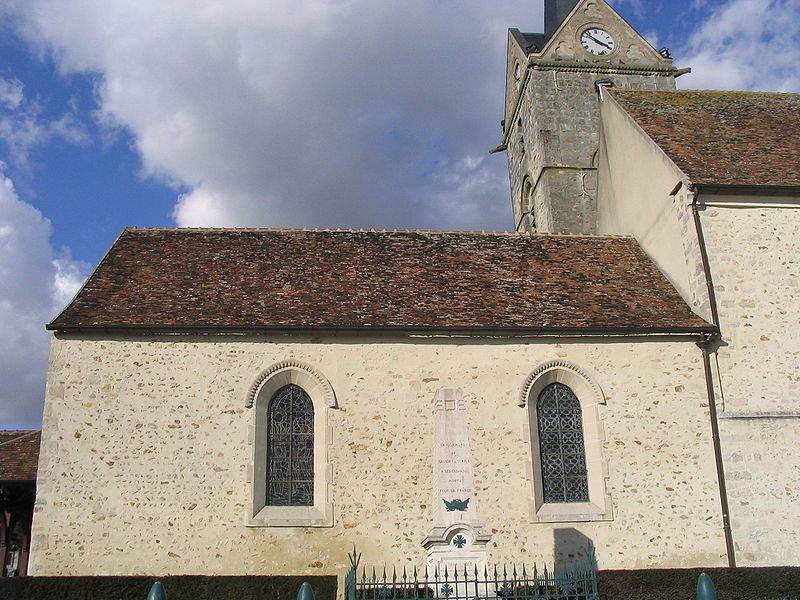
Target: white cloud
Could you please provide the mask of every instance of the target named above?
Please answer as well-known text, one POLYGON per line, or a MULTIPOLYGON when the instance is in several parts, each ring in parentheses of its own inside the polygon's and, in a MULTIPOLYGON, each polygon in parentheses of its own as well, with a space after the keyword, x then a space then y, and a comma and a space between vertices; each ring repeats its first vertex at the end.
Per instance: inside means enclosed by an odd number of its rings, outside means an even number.
POLYGON ((681 63, 692 67, 693 73, 678 80, 681 87, 715 89, 764 90, 800 92, 800 26, 800 3, 795 0, 732 0, 709 11, 708 18, 691 34, 687 59, 681 63))
POLYGON ((76 116, 76 107, 56 118, 44 115, 42 108, 37 101, 25 99, 23 84, 17 79, 0 79, 0 138, 8 148, 10 157, 17 165, 26 166, 31 149, 45 144, 55 139, 61 139, 74 144, 84 145, 89 143, 89 136, 84 126, 76 116))
MULTIPOLYGON (((189 191, 178 196, 171 215, 179 225, 495 229, 512 229, 505 154, 487 155, 499 143, 507 27, 542 31, 541 1, 505 0, 501 3, 403 0, 138 0, 134 2, 97 2, 93 0, 0 0, 0 12, 42 56, 50 56, 62 72, 90 74, 97 83, 97 121, 111 138, 120 127, 130 129, 146 173, 189 191)), ((37 210, 19 199, 0 169, 0 323, 9 334, 0 344, 0 381, 8 382, 0 394, 0 427, 13 420, 33 426, 40 409, 47 339, 42 327, 69 298, 87 269, 54 252, 49 243, 50 225, 37 210)), ((678 79, 681 86, 797 90, 800 41, 795 23, 800 22, 800 4, 795 0, 730 0, 714 8, 704 0, 693 0, 695 7, 704 6, 709 16, 691 36, 687 62, 695 74, 678 79)), ((47 116, 34 100, 26 99, 20 81, 0 78, 0 133, 15 160, 23 164, 32 148, 57 138, 80 144, 88 139, 74 107, 55 117, 47 116)), ((618 0, 617 6, 643 11, 643 0, 618 0)))
POLYGON ((0 101, 7 109, 16 109, 22 101, 23 97, 23 85, 17 78, 7 79, 0 77, 0 101))
MULTIPOLYGON (((645 8, 642 0, 610 0, 609 3, 613 5, 617 11, 619 11, 629 5, 633 11, 634 11, 638 17, 642 17, 645 12, 645 8)), ((650 0, 652 5, 653 0, 650 0)))
POLYGON ((3 333, 0 346, 0 428, 34 428, 39 426, 44 395, 44 375, 46 368, 49 336, 43 327, 74 293, 85 275, 86 265, 71 260, 68 255, 57 256, 50 245, 50 222, 35 208, 19 199, 12 182, 0 172, 0 328, 3 333))
MULTIPOLYGON (((451 211, 452 177, 462 172, 461 164, 467 157, 487 151, 499 143, 506 36, 509 25, 531 30, 541 29, 541 6, 526 0, 511 0, 502 4, 355 0, 233 0, 223 3, 192 0, 109 2, 28 0, 16 4, 16 19, 28 40, 51 51, 61 70, 99 73, 98 97, 103 122, 131 129, 146 172, 190 190, 178 199, 172 215, 180 225, 412 227, 513 227, 506 201, 507 179, 504 154, 486 158, 479 173, 500 193, 461 199, 477 210, 451 211)), ((467 195, 478 188, 467 185, 459 187, 467 195)))

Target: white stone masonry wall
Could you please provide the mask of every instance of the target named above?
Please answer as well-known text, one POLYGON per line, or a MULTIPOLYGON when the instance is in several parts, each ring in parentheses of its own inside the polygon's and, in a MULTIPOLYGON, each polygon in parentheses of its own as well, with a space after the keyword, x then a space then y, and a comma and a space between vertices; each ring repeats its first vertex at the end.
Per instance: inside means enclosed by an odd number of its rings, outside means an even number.
POLYGON ((552 561, 556 543, 564 553, 574 540, 593 541, 602 568, 668 567, 724 564, 724 548, 700 352, 690 341, 589 341, 569 343, 497 340, 331 337, 168 337, 149 339, 121 336, 114 339, 54 338, 52 344, 30 570, 37 575, 137 574, 344 574, 348 552, 356 545, 370 564, 424 565, 423 539, 431 527, 431 459, 434 395, 438 388, 462 388, 466 406, 476 492, 483 522, 493 536, 488 548, 489 562, 552 561), (246 472, 252 455, 247 433, 256 409, 244 408, 248 389, 262 369, 287 358, 310 364, 332 383, 339 406, 328 410, 334 527, 246 527, 251 491, 246 472), (582 523, 539 523, 531 521, 530 445, 526 436, 527 410, 518 406, 520 388, 535 367, 550 360, 567 360, 584 370, 601 386, 606 402, 597 407, 604 436, 602 447, 614 520, 582 523))
MULTIPOLYGON (((800 565, 800 547, 786 541, 795 538, 800 524, 800 458, 797 451, 800 435, 800 210, 793 208, 771 208, 763 205, 780 203, 780 198, 739 198, 728 207, 710 207, 700 213, 716 295, 723 343, 718 352, 718 387, 722 443, 733 533, 739 565, 800 565), (762 204, 752 208, 735 208, 744 201, 762 204)), ((700 198, 709 202, 732 199, 704 195, 700 198)))

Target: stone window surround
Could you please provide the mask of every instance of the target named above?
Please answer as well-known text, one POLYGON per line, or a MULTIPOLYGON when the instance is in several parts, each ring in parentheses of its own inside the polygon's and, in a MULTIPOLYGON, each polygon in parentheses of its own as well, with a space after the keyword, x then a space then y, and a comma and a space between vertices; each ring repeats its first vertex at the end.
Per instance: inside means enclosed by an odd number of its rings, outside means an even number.
POLYGON ((525 175, 521 189, 520 196, 520 214, 519 221, 516 227, 517 232, 519 229, 527 217, 531 232, 536 230, 536 219, 533 194, 534 188, 533 182, 529 176, 525 175))
POLYGON ((247 473, 251 489, 246 525, 254 527, 333 527, 333 505, 331 501, 329 488, 332 482, 332 468, 327 461, 328 450, 332 441, 332 433, 327 424, 328 409, 338 408, 334 391, 327 379, 314 368, 300 361, 289 360, 276 363, 261 372, 255 379, 248 392, 245 407, 254 408, 250 421, 248 440, 253 450, 247 473), (266 442, 268 402, 279 389, 292 383, 302 388, 311 398, 314 408, 314 504, 310 506, 266 506, 267 449, 266 442))
POLYGON ((532 489, 530 521, 546 523, 600 521, 613 520, 612 501, 607 489, 608 468, 602 454, 602 443, 605 437, 597 406, 605 403, 603 392, 591 377, 579 367, 567 361, 551 361, 538 366, 527 378, 520 392, 519 407, 528 407, 528 417, 525 421, 523 440, 530 445, 531 459, 527 475, 532 489), (553 383, 562 383, 573 391, 581 404, 589 493, 589 501, 572 503, 544 503, 536 408, 538 396, 545 387, 553 383))

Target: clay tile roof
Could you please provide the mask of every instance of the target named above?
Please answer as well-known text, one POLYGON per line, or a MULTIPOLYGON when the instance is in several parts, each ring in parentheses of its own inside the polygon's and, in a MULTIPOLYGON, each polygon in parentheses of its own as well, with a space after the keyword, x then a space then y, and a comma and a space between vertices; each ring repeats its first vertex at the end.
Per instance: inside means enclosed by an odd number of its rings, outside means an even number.
POLYGON ((618 102, 691 180, 698 185, 770 186, 784 187, 800 186, 800 94, 717 91, 632 91, 615 89, 611 93, 618 102))
POLYGON ((40 431, 19 430, 13 431, 5 430, 0 432, 0 481, 34 481, 36 477, 39 455, 39 448, 41 435, 40 431))
POLYGON ((685 330, 710 327, 694 315, 633 239, 617 237, 461 232, 229 229, 125 229, 70 305, 47 328, 54 329, 93 327, 308 328, 481 329, 579 329, 604 328, 685 330))

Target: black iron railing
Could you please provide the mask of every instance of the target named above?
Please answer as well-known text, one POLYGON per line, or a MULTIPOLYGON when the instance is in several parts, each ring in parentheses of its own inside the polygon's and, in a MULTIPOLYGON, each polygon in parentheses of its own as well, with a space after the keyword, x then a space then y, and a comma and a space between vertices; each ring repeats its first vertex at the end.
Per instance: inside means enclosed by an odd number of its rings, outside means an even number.
POLYGON ((553 570, 511 566, 494 567, 460 566, 408 571, 405 567, 400 573, 395 569, 379 571, 359 569, 360 555, 354 552, 351 558, 351 568, 345 580, 347 600, 419 600, 433 598, 442 598, 446 600, 479 600, 496 598, 506 600, 599 600, 596 563, 592 554, 587 562, 553 570))

